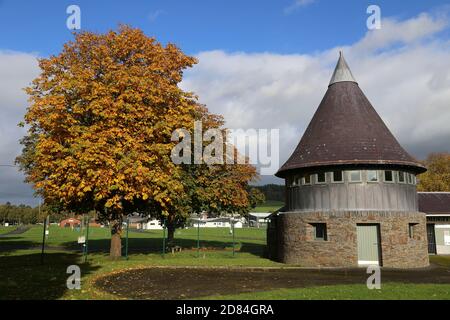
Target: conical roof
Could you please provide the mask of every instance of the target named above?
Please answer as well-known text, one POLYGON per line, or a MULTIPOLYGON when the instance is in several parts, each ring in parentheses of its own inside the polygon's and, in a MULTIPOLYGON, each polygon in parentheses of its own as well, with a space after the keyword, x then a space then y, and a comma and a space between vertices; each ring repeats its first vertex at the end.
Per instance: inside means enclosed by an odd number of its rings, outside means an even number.
POLYGON ((356 82, 346 62, 341 54, 327 91, 296 149, 286 163, 281 167, 276 176, 284 178, 290 170, 323 166, 350 165, 392 165, 408 167, 413 171, 418 173, 426 171, 425 167, 404 150, 379 116, 356 82))

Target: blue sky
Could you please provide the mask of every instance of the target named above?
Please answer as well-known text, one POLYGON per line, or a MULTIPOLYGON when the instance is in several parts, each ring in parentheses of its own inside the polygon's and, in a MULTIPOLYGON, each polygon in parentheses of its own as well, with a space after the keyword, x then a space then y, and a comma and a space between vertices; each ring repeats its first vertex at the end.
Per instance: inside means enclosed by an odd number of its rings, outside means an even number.
POLYGON ((305 6, 292 7, 295 0, 268 1, 260 0, 233 0, 151 1, 147 0, 113 1, 100 0, 82 1, 64 1, 58 0, 34 1, 0 0, 0 49, 29 52, 36 52, 43 57, 58 52, 61 48, 62 44, 72 38, 70 31, 65 26, 67 5, 78 4, 82 12, 82 29, 101 32, 116 27, 118 23, 124 23, 141 28, 149 35, 154 36, 164 43, 169 41, 178 44, 186 53, 193 54, 203 51, 219 49, 229 52, 269 52, 286 54, 315 52, 336 46, 354 42, 366 33, 366 9, 369 4, 378 4, 382 10, 382 15, 404 20, 425 11, 437 10, 449 1, 430 0, 424 1, 405 1, 401 0, 375 1, 347 0, 343 1, 325 0, 305 1, 305 6), (295 8, 286 13, 288 7, 295 8))

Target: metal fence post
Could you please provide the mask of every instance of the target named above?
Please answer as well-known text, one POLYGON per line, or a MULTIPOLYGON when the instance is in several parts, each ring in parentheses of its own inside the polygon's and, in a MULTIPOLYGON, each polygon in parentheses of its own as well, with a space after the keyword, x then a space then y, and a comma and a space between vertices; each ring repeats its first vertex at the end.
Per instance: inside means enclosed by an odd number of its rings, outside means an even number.
POLYGON ((233 258, 235 255, 235 232, 234 219, 230 220, 232 221, 232 226, 233 242, 233 258))
POLYGON ((43 266, 44 262, 44 256, 45 244, 46 232, 47 220, 47 216, 44 220, 43 227, 43 235, 42 244, 41 259, 41 263, 43 266))
POLYGON ((165 251, 166 247, 165 249, 166 232, 166 222, 164 218, 163 227, 163 246, 162 250, 163 258, 165 257, 165 253, 166 249, 165 251))
POLYGON ((86 233, 85 244, 85 262, 87 262, 88 254, 88 248, 89 232, 89 216, 88 214, 87 219, 86 233))
POLYGON ((197 256, 199 259, 200 255, 200 222, 201 221, 197 220, 197 256))
POLYGON ((127 217, 127 222, 126 237, 126 245, 125 250, 126 260, 128 260, 128 245, 129 229, 129 217, 127 217))

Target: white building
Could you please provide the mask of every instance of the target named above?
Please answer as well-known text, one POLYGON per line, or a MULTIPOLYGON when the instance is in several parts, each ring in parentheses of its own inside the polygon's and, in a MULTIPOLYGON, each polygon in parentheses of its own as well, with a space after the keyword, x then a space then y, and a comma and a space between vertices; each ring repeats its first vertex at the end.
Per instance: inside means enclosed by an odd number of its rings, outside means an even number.
POLYGON ((446 255, 450 255, 450 192, 418 192, 418 199, 419 211, 427 213, 427 230, 428 250, 429 254, 446 255))
POLYGON ((146 230, 162 230, 163 228, 159 220, 155 219, 151 219, 146 222, 141 223, 139 229, 146 230))
MULTIPOLYGON (((132 216, 128 219, 131 228, 135 228, 139 230, 162 230, 163 228, 159 220, 149 217, 132 216)), ((125 220, 124 223, 126 223, 125 220)))
POLYGON ((261 227, 266 225, 267 223, 267 219, 272 213, 269 212, 265 213, 250 212, 248 218, 250 227, 261 227))
POLYGON ((234 228, 241 228, 243 227, 243 223, 242 219, 230 218, 223 217, 221 218, 203 218, 205 217, 198 219, 197 218, 191 219, 192 222, 194 227, 207 228, 230 228, 231 226, 231 222, 232 220, 234 224, 234 228))

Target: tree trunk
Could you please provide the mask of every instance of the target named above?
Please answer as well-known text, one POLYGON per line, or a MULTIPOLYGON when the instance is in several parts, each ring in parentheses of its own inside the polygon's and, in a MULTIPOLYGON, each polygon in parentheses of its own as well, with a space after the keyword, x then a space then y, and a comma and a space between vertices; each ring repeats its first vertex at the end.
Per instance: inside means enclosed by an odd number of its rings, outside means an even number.
POLYGON ((117 259, 121 257, 122 251, 121 253, 122 247, 121 239, 122 227, 122 221, 120 220, 121 221, 115 220, 117 221, 113 221, 111 228, 111 239, 110 254, 110 258, 113 259, 117 259))
POLYGON ((168 233, 167 238, 167 248, 171 249, 174 245, 174 238, 175 228, 176 230, 174 223, 168 222, 167 225, 167 229, 168 233))

